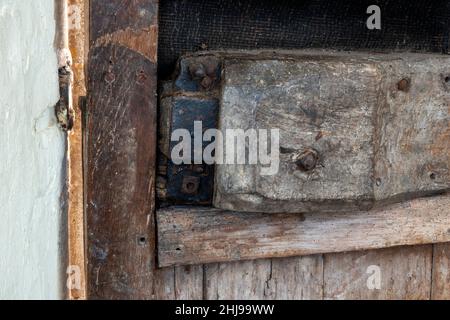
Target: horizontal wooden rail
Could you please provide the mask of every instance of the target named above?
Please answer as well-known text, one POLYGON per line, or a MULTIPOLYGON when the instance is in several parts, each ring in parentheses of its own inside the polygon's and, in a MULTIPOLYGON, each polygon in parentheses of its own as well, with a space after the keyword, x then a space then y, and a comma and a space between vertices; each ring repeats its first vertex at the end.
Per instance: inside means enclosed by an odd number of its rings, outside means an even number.
POLYGON ((297 256, 314 254, 383 248, 397 246, 446 242, 450 242, 450 194, 412 200, 380 209, 365 212, 330 214, 323 213, 293 214, 240 213, 208 208, 190 207, 175 207, 159 210, 157 214, 158 232, 158 257, 160 267, 196 264, 265 258, 297 256))

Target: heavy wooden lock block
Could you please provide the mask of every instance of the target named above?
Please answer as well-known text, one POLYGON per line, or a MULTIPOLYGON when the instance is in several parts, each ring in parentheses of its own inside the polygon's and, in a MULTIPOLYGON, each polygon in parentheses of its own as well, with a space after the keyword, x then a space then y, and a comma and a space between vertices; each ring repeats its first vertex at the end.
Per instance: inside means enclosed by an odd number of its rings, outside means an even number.
POLYGON ((293 56, 276 59, 228 59, 224 66, 219 126, 223 130, 230 128, 255 129, 280 129, 280 157, 279 171, 273 175, 261 175, 261 165, 219 165, 216 174, 215 206, 224 209, 261 212, 307 212, 369 209, 378 204, 448 190, 450 183, 449 165, 450 161, 450 93, 449 86, 450 60, 443 56, 413 55, 388 55, 332 54, 321 54, 293 56))
MULTIPOLYGON (((267 174, 267 164, 216 164, 213 206, 218 208, 237 211, 266 212, 328 212, 365 210, 388 203, 448 191, 450 187, 450 59, 442 55, 408 54, 376 54, 321 52, 260 53, 216 53, 195 55, 181 59, 179 73, 174 85, 173 97, 197 97, 197 91, 206 99, 213 97, 219 100, 218 127, 225 137, 227 129, 258 130, 279 130, 279 150, 268 150, 277 162, 275 174, 267 174)), ((248 138, 245 145, 247 160, 254 149, 250 149, 251 142, 248 138)), ((225 160, 227 148, 222 150, 225 160)))

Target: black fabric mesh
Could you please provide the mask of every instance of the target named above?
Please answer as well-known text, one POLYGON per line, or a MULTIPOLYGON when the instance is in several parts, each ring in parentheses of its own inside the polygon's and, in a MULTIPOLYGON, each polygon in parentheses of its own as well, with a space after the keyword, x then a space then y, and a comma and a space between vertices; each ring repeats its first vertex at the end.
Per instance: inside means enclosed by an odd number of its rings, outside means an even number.
POLYGON ((211 50, 224 49, 251 49, 274 48, 294 49, 305 48, 327 48, 349 50, 365 50, 378 51, 401 50, 425 52, 447 52, 448 46, 450 11, 450 1, 444 0, 415 1, 407 0, 349 0, 345 1, 305 0, 219 0, 215 1, 199 0, 160 0, 159 76, 166 79, 173 70, 174 63, 180 55, 206 48, 211 50), (367 7, 373 3, 381 7, 381 30, 370 30, 366 29, 367 7))

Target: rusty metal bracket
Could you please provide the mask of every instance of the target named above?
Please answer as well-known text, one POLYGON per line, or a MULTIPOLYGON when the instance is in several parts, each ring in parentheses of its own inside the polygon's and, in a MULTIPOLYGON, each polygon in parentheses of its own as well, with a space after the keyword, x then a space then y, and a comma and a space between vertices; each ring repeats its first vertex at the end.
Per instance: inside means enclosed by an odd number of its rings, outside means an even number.
POLYGON ((55 41, 55 47, 57 52, 58 66, 60 98, 55 107, 55 112, 58 123, 64 131, 70 131, 73 127, 74 116, 72 104, 72 88, 73 74, 71 69, 72 61, 72 56, 69 47, 69 13, 67 0, 55 0, 55 7, 56 28, 55 41))
POLYGON ((59 126, 65 131, 69 131, 73 128, 74 122, 74 111, 72 105, 72 72, 70 66, 65 66, 58 69, 59 77, 59 86, 60 98, 55 107, 55 112, 59 126))

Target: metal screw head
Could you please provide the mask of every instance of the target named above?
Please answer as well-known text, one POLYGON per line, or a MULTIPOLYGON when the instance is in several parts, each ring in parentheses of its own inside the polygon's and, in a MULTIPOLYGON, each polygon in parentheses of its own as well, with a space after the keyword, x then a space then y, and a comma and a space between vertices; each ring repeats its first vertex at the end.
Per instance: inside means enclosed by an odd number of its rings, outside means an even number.
POLYGON ((305 171, 310 171, 316 168, 319 159, 319 155, 317 151, 313 149, 307 149, 296 157, 295 162, 295 163, 300 170, 305 171))
POLYGON ((187 176, 185 177, 184 178, 182 184, 181 192, 185 194, 191 194, 189 195, 197 194, 199 190, 200 184, 200 178, 198 177, 191 176, 187 176))
POLYGON ((405 92, 408 92, 410 87, 410 80, 405 78, 401 80, 397 83, 397 86, 398 90, 405 92))
POLYGON ((192 79, 196 80, 203 79, 207 74, 206 69, 204 65, 200 63, 194 63, 190 65, 189 66, 189 71, 191 75, 192 79))
POLYGON ((208 76, 206 76, 202 79, 201 84, 201 86, 206 89, 212 88, 210 87, 212 86, 214 82, 213 79, 208 76))

